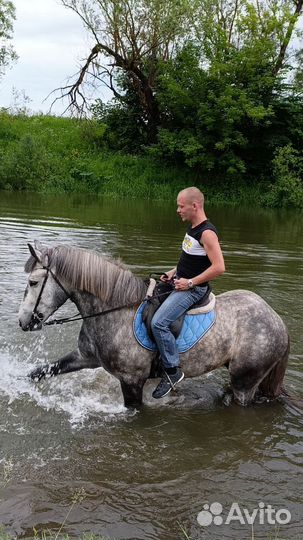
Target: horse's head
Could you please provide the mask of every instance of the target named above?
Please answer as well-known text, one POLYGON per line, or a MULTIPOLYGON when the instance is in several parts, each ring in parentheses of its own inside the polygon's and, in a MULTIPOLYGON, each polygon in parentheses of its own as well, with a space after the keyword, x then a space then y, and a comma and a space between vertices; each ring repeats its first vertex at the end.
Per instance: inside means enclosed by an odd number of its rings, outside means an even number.
POLYGON ((55 273, 56 269, 52 267, 52 263, 51 259, 52 251, 46 247, 42 246, 39 242, 35 241, 34 245, 28 243, 28 247, 31 255, 25 265, 25 270, 29 275, 28 282, 20 308, 19 313, 19 324, 24 331, 41 329, 43 323, 69 298, 69 292, 66 288, 57 278, 55 273))

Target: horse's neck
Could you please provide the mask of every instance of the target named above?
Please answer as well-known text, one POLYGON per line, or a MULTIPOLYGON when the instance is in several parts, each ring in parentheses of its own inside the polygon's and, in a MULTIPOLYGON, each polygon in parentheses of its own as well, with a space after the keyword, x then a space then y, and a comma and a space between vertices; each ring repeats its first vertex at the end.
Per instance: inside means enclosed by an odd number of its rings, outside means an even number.
POLYGON ((135 308, 123 307, 125 308, 115 310, 113 307, 106 304, 96 297, 86 292, 78 291, 72 294, 71 299, 76 306, 84 320, 81 329, 79 345, 82 349, 86 350, 88 341, 93 348, 97 340, 98 347, 102 347, 102 351, 105 356, 110 355, 112 348, 112 341, 113 337, 122 324, 123 319, 125 328, 129 328, 135 312, 135 308), (111 313, 105 313, 108 309, 111 313), (82 337, 85 333, 85 339, 82 337), (104 312, 104 316, 100 315, 104 312))
POLYGON ((145 298, 147 287, 146 283, 140 278, 133 275, 129 272, 122 273, 112 285, 108 283, 103 284, 106 291, 107 287, 111 292, 110 294, 104 295, 104 299, 101 300, 98 293, 98 287, 94 294, 83 291, 73 287, 71 294, 71 298, 78 308, 82 315, 94 313, 108 309, 113 308, 130 306, 138 304, 145 298))
POLYGON ((100 299, 93 295, 89 293, 82 291, 72 291, 71 298, 72 302, 76 305, 79 311, 82 316, 90 315, 95 313, 100 312, 107 308, 107 307, 100 299))

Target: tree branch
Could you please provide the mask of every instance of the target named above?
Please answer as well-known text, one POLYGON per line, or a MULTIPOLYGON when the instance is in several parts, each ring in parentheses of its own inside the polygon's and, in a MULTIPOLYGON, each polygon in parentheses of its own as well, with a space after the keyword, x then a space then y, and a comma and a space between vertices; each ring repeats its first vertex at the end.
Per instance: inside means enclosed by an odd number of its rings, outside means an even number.
POLYGON ((229 31, 228 38, 228 42, 230 46, 231 43, 232 35, 235 21, 238 13, 238 6, 239 8, 238 0, 236 0, 234 9, 230 26, 229 31))
POLYGON ((283 66, 287 48, 291 39, 294 28, 297 21, 299 17, 302 12, 303 4, 303 0, 294 0, 295 10, 293 15, 289 23, 287 30, 280 48, 278 58, 272 72, 273 77, 276 78, 280 70, 283 66))
POLYGON ((113 73, 113 67, 110 71, 107 67, 99 65, 103 70, 102 72, 97 75, 96 73, 87 71, 87 74, 90 75, 103 84, 109 89, 113 92, 114 96, 121 101, 125 100, 124 99, 124 96, 118 92, 114 86, 113 82, 114 78, 113 73), (109 85, 106 81, 102 76, 102 75, 106 75, 109 79, 109 85))

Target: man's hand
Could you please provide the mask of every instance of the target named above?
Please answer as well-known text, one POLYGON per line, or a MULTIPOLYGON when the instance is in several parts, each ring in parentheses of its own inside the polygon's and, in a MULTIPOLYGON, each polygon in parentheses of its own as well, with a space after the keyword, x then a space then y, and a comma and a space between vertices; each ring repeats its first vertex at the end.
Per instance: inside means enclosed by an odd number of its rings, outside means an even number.
POLYGON ((189 290, 188 279, 182 278, 178 278, 180 279, 175 279, 174 282, 175 290, 182 291, 189 290))
POLYGON ((160 278, 161 281, 166 282, 171 281, 175 273, 176 269, 175 268, 161 275, 160 278))

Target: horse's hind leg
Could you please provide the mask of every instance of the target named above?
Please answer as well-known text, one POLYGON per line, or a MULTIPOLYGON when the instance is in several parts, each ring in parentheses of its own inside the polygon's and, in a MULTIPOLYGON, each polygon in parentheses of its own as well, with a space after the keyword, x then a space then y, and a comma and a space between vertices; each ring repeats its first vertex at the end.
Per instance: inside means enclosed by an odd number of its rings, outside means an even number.
POLYGON ((41 366, 32 371, 29 375, 31 379, 37 382, 44 378, 52 377, 57 375, 80 370, 84 368, 95 368, 101 366, 93 357, 89 359, 83 357, 78 349, 61 358, 54 363, 41 366))
POLYGON ((235 387, 232 383, 232 388, 234 399, 236 403, 242 406, 246 406, 253 402, 258 386, 258 382, 256 385, 250 388, 246 388, 244 389, 243 387, 239 388, 235 387))
MULTIPOLYGON (((282 385, 288 359, 289 349, 289 343, 287 343, 286 348, 280 360, 273 360, 273 353, 263 360, 262 364, 256 360, 251 359, 249 365, 240 358, 231 362, 229 368, 231 380, 231 384, 235 400, 239 404, 244 406, 250 404, 254 399, 257 391, 259 391, 265 396, 272 399, 279 396, 282 391, 282 385)), ((276 358, 276 351, 274 351, 275 356, 276 358)))
MULTIPOLYGON (((263 374, 259 373, 256 367, 250 369, 246 367, 241 367, 233 365, 231 361, 229 369, 230 373, 231 385, 235 402, 240 405, 245 406, 249 405, 254 399, 257 390, 262 379, 263 374)), ((243 366, 245 363, 240 362, 243 366)))

